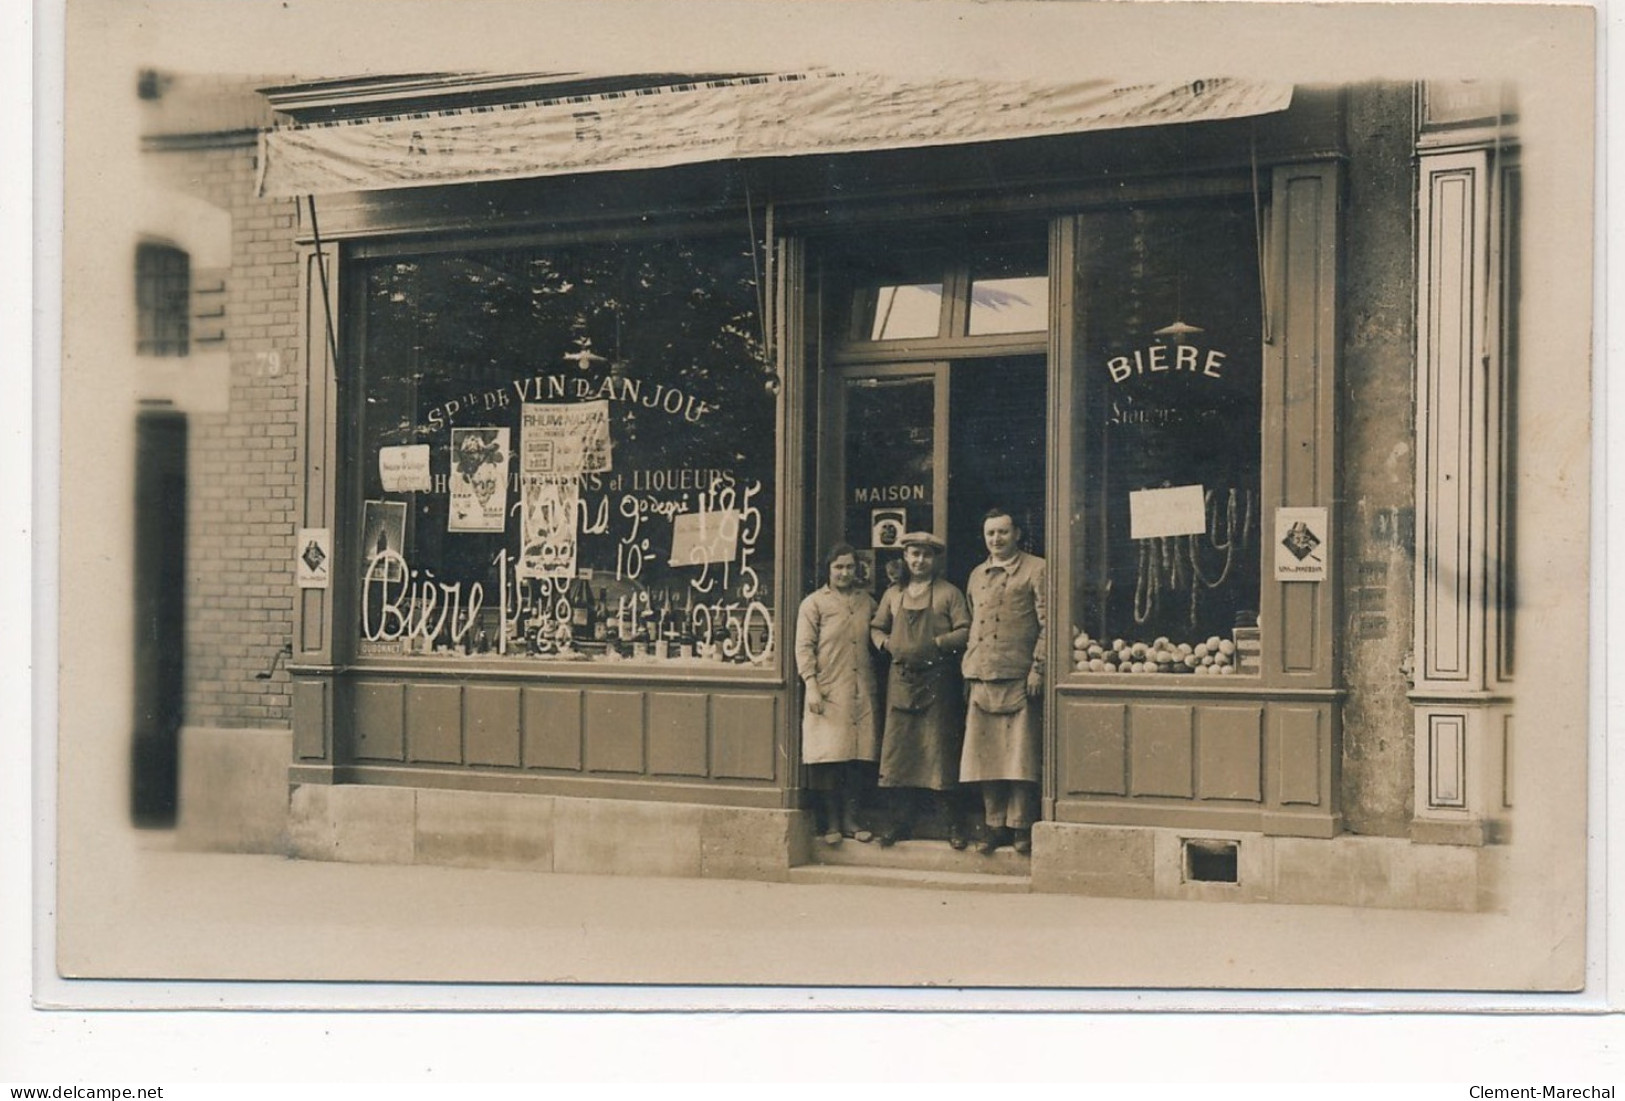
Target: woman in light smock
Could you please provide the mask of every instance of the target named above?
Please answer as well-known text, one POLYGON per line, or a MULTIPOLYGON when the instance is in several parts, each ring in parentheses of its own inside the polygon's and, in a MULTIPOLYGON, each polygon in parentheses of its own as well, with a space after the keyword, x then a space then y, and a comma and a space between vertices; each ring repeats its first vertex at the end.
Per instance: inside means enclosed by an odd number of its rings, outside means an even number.
POLYGON ((1032 828, 1038 814, 1047 623, 1045 561, 1020 548, 1021 533, 1007 509, 993 508, 984 515, 983 532, 989 558, 972 571, 967 586, 973 621, 962 670, 967 686, 966 734, 960 769, 961 780, 981 788, 986 826, 977 850, 988 855, 1006 843, 1023 855, 1032 852, 1032 828))
POLYGON ((825 557, 826 584, 808 596, 799 607, 795 640, 797 671, 806 688, 802 730, 802 760, 807 767, 808 789, 817 793, 822 819, 819 828, 825 842, 838 845, 845 836, 868 842, 873 836, 859 825, 858 814, 863 795, 872 783, 872 771, 878 755, 879 718, 876 709, 876 685, 868 629, 876 606, 872 595, 859 587, 855 550, 849 544, 837 543, 825 557))
POLYGON ((945 542, 929 532, 912 532, 903 537, 905 577, 884 592, 872 623, 873 642, 891 655, 879 780, 880 788, 905 789, 895 793, 880 840, 883 846, 912 835, 913 827, 934 799, 950 826, 950 838, 956 849, 965 847, 950 795, 957 787, 965 715, 959 685, 958 655, 965 649, 971 616, 964 593, 939 575, 945 542))

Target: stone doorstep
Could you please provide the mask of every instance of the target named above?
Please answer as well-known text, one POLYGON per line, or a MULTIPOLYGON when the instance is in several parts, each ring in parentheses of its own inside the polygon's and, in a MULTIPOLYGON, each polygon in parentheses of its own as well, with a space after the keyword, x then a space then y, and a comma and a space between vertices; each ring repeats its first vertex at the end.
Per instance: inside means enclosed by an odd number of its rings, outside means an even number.
POLYGON ((1014 877, 1030 877, 1031 858, 1016 853, 1006 845, 988 856, 976 852, 973 846, 965 850, 955 850, 944 840, 906 840, 884 848, 877 842, 863 843, 847 837, 838 845, 828 845, 815 835, 811 842, 810 856, 812 865, 923 872, 1014 877))
POLYGON ((804 885, 828 885, 869 886, 890 889, 904 888, 913 889, 971 891, 1002 893, 1029 893, 1031 889, 1030 877, 1011 874, 977 873, 914 869, 908 868, 818 864, 797 865, 789 870, 788 883, 804 885))

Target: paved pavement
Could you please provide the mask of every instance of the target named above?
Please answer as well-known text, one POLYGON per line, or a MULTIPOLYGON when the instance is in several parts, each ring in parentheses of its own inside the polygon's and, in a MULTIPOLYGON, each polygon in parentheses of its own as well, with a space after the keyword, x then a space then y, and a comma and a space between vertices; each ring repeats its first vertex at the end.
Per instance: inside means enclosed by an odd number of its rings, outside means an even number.
MULTIPOLYGON (((1018 1006, 1147 1006, 1188 1003, 1202 995, 1147 993, 1144 988, 1270 988, 1275 993, 1214 996, 1223 1005, 1452 1005, 1451 998, 1289 993, 1316 989, 1520 989, 1531 983, 1525 930, 1514 916, 1257 904, 1135 900, 838 885, 542 874, 423 866, 382 866, 295 861, 273 856, 175 852, 147 842, 91 874, 63 876, 56 956, 63 974, 79 978, 367 981, 397 983, 560 984, 517 988, 427 988, 413 1004, 1018 1006), (770 984, 808 989, 591 989, 577 984, 770 984)), ((196 987, 72 982, 51 984, 45 1000, 69 1004, 184 1004, 201 996, 196 987)), ((263 986, 209 993, 209 1004, 299 1004, 300 990, 263 986)), ((316 1001, 373 1005, 406 999, 401 990, 329 986, 316 1001)))

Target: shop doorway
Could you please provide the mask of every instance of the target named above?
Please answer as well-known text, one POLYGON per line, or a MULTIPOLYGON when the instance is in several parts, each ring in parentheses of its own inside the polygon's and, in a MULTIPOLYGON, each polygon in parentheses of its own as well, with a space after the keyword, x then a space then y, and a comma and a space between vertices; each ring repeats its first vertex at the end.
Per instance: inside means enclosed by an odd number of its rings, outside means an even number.
MULTIPOLYGON (((1010 512, 1022 532, 1024 550, 1044 554, 1047 469, 1047 366, 1043 354, 967 358, 935 362, 842 365, 827 372, 823 395, 816 563, 826 547, 843 540, 857 548, 861 582, 878 597, 901 570, 901 538, 907 531, 928 530, 948 541, 944 576, 963 591, 971 571, 987 556, 981 533, 984 513, 996 506, 1010 512)), ((914 839, 941 840, 948 836, 947 819, 931 816, 915 822, 914 839)), ((961 793, 964 820, 975 823, 980 805, 969 793, 961 793)), ((884 817, 885 807, 871 807, 876 821, 884 817)), ((884 664, 878 670, 884 693, 884 664)))

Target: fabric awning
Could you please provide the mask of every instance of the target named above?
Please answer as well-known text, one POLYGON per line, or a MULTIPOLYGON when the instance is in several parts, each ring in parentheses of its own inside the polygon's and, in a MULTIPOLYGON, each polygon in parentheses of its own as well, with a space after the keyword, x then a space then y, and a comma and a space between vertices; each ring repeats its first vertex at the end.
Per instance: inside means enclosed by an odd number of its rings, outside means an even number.
POLYGON ((260 194, 271 197, 426 186, 662 167, 710 161, 863 152, 1050 136, 1079 132, 1246 117, 1287 109, 1293 92, 1290 84, 1233 78, 1153 83, 1095 81, 995 81, 971 78, 909 79, 870 74, 811 72, 664 84, 596 94, 292 125, 262 133, 260 194))

